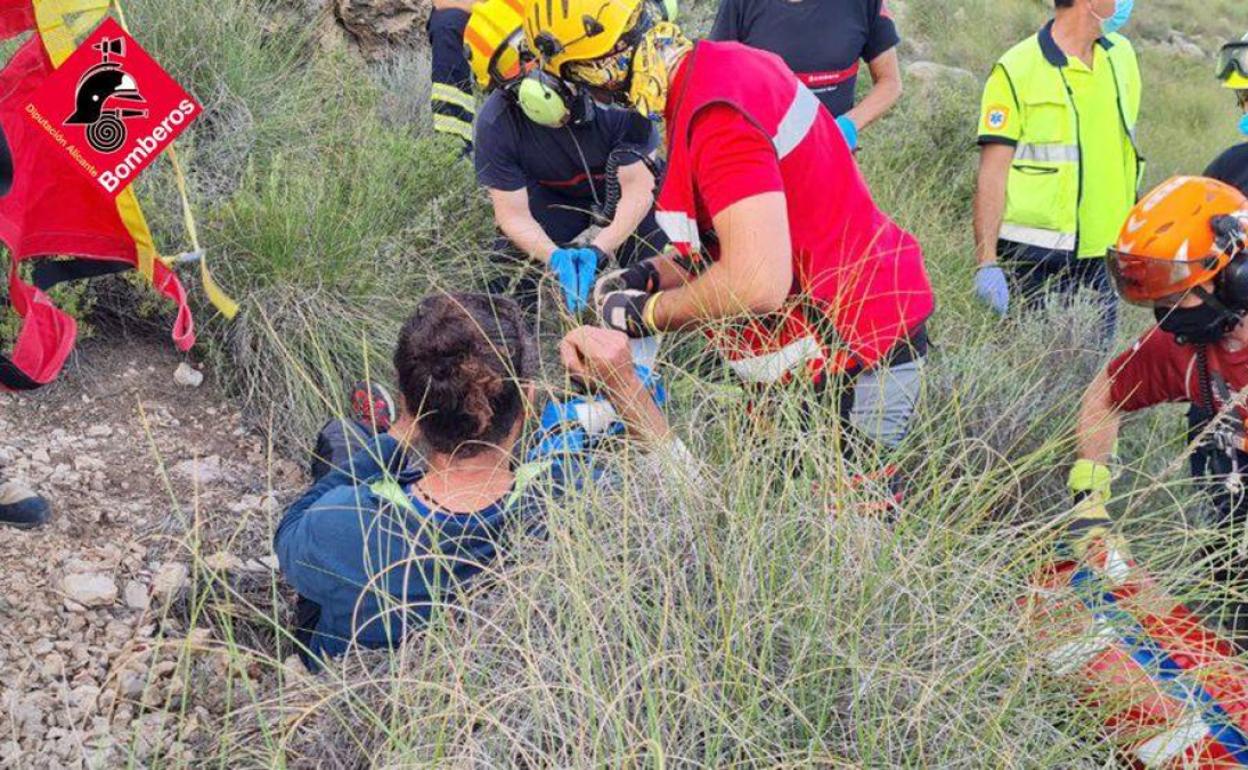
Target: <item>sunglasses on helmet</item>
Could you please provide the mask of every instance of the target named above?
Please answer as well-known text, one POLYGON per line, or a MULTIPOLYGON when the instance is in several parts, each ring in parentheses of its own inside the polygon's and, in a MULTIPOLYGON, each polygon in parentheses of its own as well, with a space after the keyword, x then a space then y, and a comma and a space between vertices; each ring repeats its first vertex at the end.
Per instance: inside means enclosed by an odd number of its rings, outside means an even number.
POLYGON ((1248 78, 1248 41, 1241 41, 1224 45, 1219 52, 1217 62, 1217 79, 1224 80, 1229 78, 1233 72, 1237 72, 1241 77, 1248 78))
POLYGON ((519 28, 500 45, 495 50, 488 64, 488 71, 491 81, 506 88, 515 84, 536 67, 537 60, 524 44, 523 30, 519 28))

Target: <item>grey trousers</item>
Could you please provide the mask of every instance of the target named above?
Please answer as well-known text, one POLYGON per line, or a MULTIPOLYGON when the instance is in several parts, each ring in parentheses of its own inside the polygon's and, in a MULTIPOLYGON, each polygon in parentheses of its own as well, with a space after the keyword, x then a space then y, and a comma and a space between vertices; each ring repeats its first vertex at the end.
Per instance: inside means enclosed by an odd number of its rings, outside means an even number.
POLYGON ((909 432, 920 397, 924 359, 919 358, 912 361, 865 373, 859 376, 854 383, 852 403, 847 404, 847 418, 851 426, 865 437, 891 449, 899 445, 909 432))

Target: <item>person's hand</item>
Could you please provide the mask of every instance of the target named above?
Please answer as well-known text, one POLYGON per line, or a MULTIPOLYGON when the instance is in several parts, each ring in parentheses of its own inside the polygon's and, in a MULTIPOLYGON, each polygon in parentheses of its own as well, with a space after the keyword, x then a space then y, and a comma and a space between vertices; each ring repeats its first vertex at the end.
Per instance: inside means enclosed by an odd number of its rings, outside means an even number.
POLYGON ((577 250, 575 258, 578 274, 577 294, 579 309, 587 307, 587 301, 599 270, 607 265, 610 260, 606 253, 599 247, 592 245, 577 250))
POLYGON ((1063 541, 1077 559, 1085 558, 1090 550, 1096 548, 1116 551, 1125 557, 1125 546, 1113 531, 1113 522, 1105 506, 1105 501, 1109 499, 1112 471, 1107 465, 1082 457, 1072 465, 1068 478, 1068 487, 1073 494, 1074 505, 1070 520, 1066 523, 1063 541))
POLYGON ((857 151, 859 136, 857 126, 848 115, 842 115, 836 118, 837 125, 840 129, 851 152, 857 151))
POLYGON ((1076 559, 1084 559, 1091 553, 1097 551, 1114 551, 1124 558, 1126 557, 1125 546, 1113 530, 1113 521, 1099 496, 1095 493, 1084 497, 1075 505, 1070 518, 1064 528, 1062 543, 1076 559))
POLYGON ((587 307, 587 300, 599 267, 600 260, 605 261, 605 254, 599 249, 593 246, 582 248, 560 248, 551 253, 549 265, 559 281, 564 295, 566 306, 569 312, 576 313, 587 307))
POLYGON ((594 305, 600 312, 606 295, 615 291, 628 290, 641 291, 649 294, 659 290, 659 272, 650 260, 646 260, 637 263, 628 268, 615 270, 605 274, 595 282, 593 294, 594 305))
POLYGON ((975 281, 975 292, 978 298, 999 315, 1005 315, 1009 307, 1009 289, 1007 280, 1003 270, 999 265, 994 263, 981 266, 976 272, 975 281))
POLYGON ((567 333, 560 343, 559 349, 562 362, 572 376, 589 386, 605 386, 609 391, 637 381, 628 336, 619 331, 590 326, 581 326, 567 333))
POLYGON ((1080 458, 1072 466, 1068 476, 1068 488, 1074 496, 1077 504, 1091 495, 1096 495, 1102 503, 1111 497, 1112 470, 1106 464, 1085 458, 1080 458))
POLYGON ((662 294, 649 294, 643 291, 625 289, 608 293, 604 296, 599 309, 600 322, 608 328, 621 332, 633 338, 639 338, 651 336, 657 331, 647 319, 647 307, 662 294))

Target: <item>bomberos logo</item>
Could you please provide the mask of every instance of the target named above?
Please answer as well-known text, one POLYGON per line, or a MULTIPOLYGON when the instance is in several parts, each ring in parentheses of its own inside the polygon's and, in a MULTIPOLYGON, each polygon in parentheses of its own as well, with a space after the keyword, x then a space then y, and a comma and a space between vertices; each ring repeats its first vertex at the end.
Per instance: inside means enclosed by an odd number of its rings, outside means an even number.
POLYGON ((120 192, 178 136, 203 109, 112 19, 107 20, 62 64, 26 107, 26 114, 44 129, 43 133, 66 153, 67 159, 112 196, 120 192))

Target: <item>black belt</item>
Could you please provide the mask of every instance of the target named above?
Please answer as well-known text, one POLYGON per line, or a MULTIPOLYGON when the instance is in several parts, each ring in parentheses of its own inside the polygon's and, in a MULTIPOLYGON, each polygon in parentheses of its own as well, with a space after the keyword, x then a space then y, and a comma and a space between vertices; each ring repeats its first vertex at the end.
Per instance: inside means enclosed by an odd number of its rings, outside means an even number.
POLYGON ((887 356, 883 359, 883 364, 887 366, 896 366, 911 363, 926 356, 929 350, 930 343, 929 336, 926 330, 926 322, 924 322, 902 339, 897 342, 887 356))

